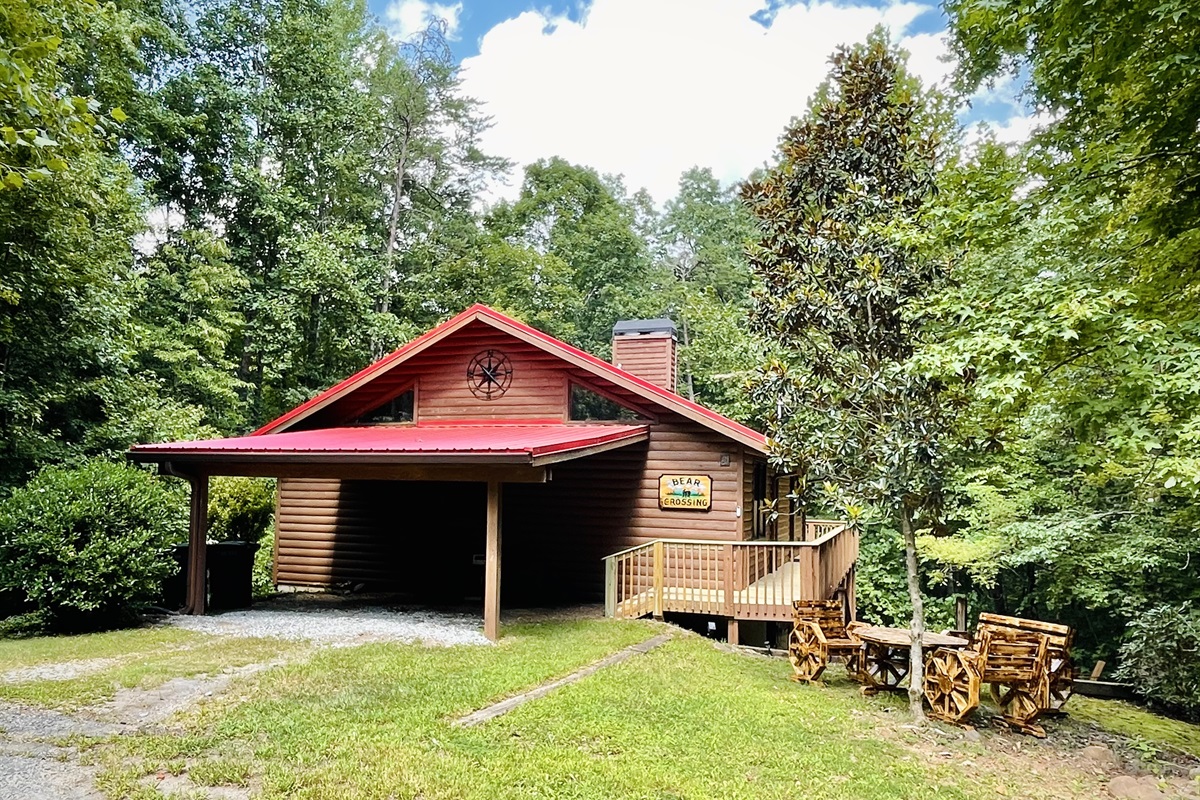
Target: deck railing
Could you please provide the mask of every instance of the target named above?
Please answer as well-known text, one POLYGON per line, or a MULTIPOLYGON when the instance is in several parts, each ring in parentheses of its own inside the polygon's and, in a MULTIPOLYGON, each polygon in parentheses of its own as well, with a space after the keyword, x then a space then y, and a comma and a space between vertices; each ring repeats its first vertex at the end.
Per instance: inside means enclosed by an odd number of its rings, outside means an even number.
POLYGON ((829 599, 845 579, 858 557, 858 531, 839 522, 811 519, 822 533, 811 541, 789 542, 763 541, 720 541, 685 539, 659 539, 606 557, 606 613, 610 616, 630 618, 674 612, 693 613, 753 620, 791 620, 793 599, 829 599))

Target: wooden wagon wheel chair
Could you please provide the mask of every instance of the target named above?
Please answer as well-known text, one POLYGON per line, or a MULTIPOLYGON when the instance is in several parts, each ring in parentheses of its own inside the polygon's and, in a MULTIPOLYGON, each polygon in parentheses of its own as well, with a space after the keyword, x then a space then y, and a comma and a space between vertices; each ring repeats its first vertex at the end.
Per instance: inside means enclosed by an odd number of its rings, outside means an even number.
POLYGON ((977 662, 979 655, 973 651, 941 647, 931 652, 926 658, 923 690, 931 709, 931 715, 938 719, 958 724, 978 707, 981 680, 977 662))
POLYGON ((981 679, 990 684, 992 696, 999 707, 1004 721, 1018 731, 1045 738, 1045 730, 1035 722, 1048 707, 1050 690, 1048 651, 1049 636, 1026 630, 981 624, 978 640, 981 679))
POLYGON ((827 640, 818 623, 808 620, 796 620, 789 636, 788 655, 794 671, 793 680, 809 682, 816 681, 824 671, 828 663, 829 651, 827 640))
POLYGON ((788 656, 794 671, 793 680, 811 682, 818 680, 832 657, 841 656, 847 663, 847 669, 852 679, 856 679, 858 668, 856 657, 862 644, 853 634, 853 630, 860 624, 852 622, 847 625, 844 620, 845 606, 841 600, 816 601, 812 600, 793 600, 793 626, 789 636, 788 656))

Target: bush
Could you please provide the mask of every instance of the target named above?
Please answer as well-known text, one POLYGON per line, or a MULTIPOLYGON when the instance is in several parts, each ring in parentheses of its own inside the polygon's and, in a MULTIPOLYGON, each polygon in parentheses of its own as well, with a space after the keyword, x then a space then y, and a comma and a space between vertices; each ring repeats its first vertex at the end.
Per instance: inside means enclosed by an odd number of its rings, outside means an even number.
POLYGON ((1187 603, 1179 606, 1161 605, 1153 608, 1130 621, 1120 650, 1121 664, 1117 672, 1118 677, 1132 683, 1148 698, 1174 711, 1193 717, 1200 716, 1200 612, 1187 603))
POLYGON ((259 541, 259 548, 255 555, 252 577, 252 591, 254 599, 264 599, 273 595, 277 589, 274 580, 274 531, 272 530, 259 541))
POLYGON ((149 473, 132 466, 94 459, 74 468, 46 467, 0 503, 0 589, 19 592, 31 612, 55 630, 77 630, 108 627, 130 621, 139 607, 156 600, 163 578, 173 569, 173 561, 163 553, 168 545, 186 536, 186 504, 180 492, 173 491, 149 473))
POLYGON ((216 477, 211 480, 209 497, 208 538, 212 541, 225 541, 234 540, 257 542, 264 538, 271 526, 275 508, 275 481, 243 477, 216 477))

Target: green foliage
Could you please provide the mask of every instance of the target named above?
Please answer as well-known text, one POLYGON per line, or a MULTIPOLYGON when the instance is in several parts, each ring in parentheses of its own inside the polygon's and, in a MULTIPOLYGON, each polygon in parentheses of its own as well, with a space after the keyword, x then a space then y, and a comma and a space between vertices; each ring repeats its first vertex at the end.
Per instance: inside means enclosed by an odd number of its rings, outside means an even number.
MULTIPOLYGON (((98 102, 83 92, 72 94, 63 92, 65 65, 62 49, 64 39, 86 28, 94 18, 111 12, 91 0, 66 0, 54 3, 38 3, 27 0, 10 0, 0 15, 0 40, 5 43, 0 52, 0 192, 22 189, 28 182, 47 181, 67 170, 79 155, 93 150, 104 133, 104 114, 98 102)), ((125 112, 115 107, 110 120, 120 123, 126 119, 125 112)))
POLYGON ((252 594, 255 599, 265 599, 270 597, 276 592, 276 586, 274 578, 274 545, 275 537, 273 524, 258 541, 259 547, 255 554, 251 578, 252 594))
POLYGON ((53 627, 73 629, 108 626, 125 622, 138 607, 155 599, 162 580, 174 566, 163 550, 186 531, 182 498, 140 468, 93 459, 75 468, 46 467, 0 503, 0 588, 23 592, 27 602, 53 627))
POLYGON ((656 305, 649 295, 665 283, 666 275, 653 272, 645 244, 635 231, 636 212, 618 179, 602 178, 594 170, 570 164, 559 158, 540 161, 527 167, 520 197, 513 203, 502 202, 493 209, 486 222, 490 230, 507 241, 556 258, 568 270, 564 276, 577 299, 567 318, 574 320, 576 335, 567 340, 590 352, 602 355, 609 353, 612 324, 619 319, 641 316, 656 305))
POLYGON ((1189 603, 1180 606, 1160 605, 1147 610, 1130 621, 1127 634, 1121 646, 1121 665, 1117 674, 1120 679, 1133 683, 1144 696, 1171 709, 1184 712, 1194 717, 1200 717, 1200 611, 1189 603))
POLYGON ((910 312, 916 300, 935 288, 940 266, 920 250, 926 232, 920 209, 933 193, 934 142, 916 126, 920 100, 903 74, 895 53, 878 37, 861 49, 841 49, 834 57, 827 99, 784 133, 780 163, 742 191, 759 223, 761 240, 750 249, 751 260, 765 287, 756 296, 755 321, 784 353, 767 365, 759 387, 779 465, 810 477, 812 482, 840 486, 852 501, 907 514, 940 514, 942 472, 940 387, 908 367, 920 328, 910 312))
MULTIPOLYGON (((856 568, 856 602, 859 618, 873 624, 893 626, 906 626, 912 614, 912 607, 908 597, 904 561, 904 541, 900 532, 889 525, 870 526, 860 540, 859 559, 856 568)), ((928 627, 935 631, 955 628, 953 587, 941 582, 936 573, 936 562, 926 560, 924 539, 919 552, 921 559, 923 606, 928 627)), ((926 537, 939 543, 942 539, 926 537)))
POLYGON ((208 517, 208 538, 219 542, 232 540, 259 542, 270 532, 275 510, 275 480, 222 476, 213 478, 210 482, 208 517))
POLYGON ((1083 656, 1114 659, 1128 622, 1151 606, 1200 601, 1191 566, 1200 555, 1200 466, 1193 455, 1200 421, 1193 391, 1200 377, 1200 325, 1195 294, 1200 212, 1200 134, 1197 130, 1196 30, 1191 9, 1172 2, 1105 3, 1086 9, 1013 0, 991 3, 966 0, 947 4, 962 89, 1023 79, 1025 97, 1048 114, 1028 147, 1015 152, 985 141, 969 159, 951 161, 940 177, 939 238, 963 250, 952 283, 923 309, 933 334, 917 359, 922 370, 963 389, 956 421, 971 462, 952 480, 951 512, 968 523, 953 551, 943 548, 937 558, 972 577, 983 604, 1075 624, 1083 656))
POLYGON ((138 359, 144 371, 157 377, 169 395, 200 410, 202 423, 222 432, 238 431, 245 426, 243 395, 247 386, 236 377, 236 365, 229 354, 229 344, 243 331, 245 316, 238 308, 238 299, 249 290, 249 282, 229 260, 229 248, 209 231, 187 229, 159 246, 142 266, 139 286, 142 290, 136 314, 139 322, 138 359))

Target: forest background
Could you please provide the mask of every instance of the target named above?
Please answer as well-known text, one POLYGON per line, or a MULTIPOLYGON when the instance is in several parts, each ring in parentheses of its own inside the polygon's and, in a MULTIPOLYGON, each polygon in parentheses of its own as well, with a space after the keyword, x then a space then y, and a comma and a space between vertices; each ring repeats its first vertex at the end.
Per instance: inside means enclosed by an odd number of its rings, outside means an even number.
MULTIPOLYGON (((552 157, 527 165, 518 198, 487 204, 484 186, 508 165, 479 148, 487 117, 463 91, 441 26, 399 43, 355 0, 60 0, 53 5, 7 0, 0 20, 0 319, 0 493, 16 492, 41 469, 118 456, 132 443, 244 433, 286 410, 474 302, 486 303, 599 356, 607 356, 611 325, 622 318, 669 316, 681 326, 680 393, 754 426, 772 412, 749 392, 772 347, 750 322, 754 291, 763 284, 746 255, 756 224, 737 193, 701 165, 681 175, 676 195, 662 206, 618 177, 552 157)), ((930 626, 950 625, 954 596, 966 595, 972 607, 1066 622, 1080 629, 1080 658, 1116 660, 1156 640, 1162 664, 1176 663, 1200 635, 1200 521, 1198 267, 1200 255, 1200 19, 1184 0, 1061 2, 952 0, 945 5, 957 70, 951 91, 917 90, 926 132, 937 143, 934 193, 917 246, 948 275, 907 311, 920 319, 923 336, 912 364, 948 393, 945 507, 951 524, 921 530, 920 556, 930 626), (1008 80, 1047 122, 1026 144, 1010 147, 959 128, 955 114, 977 88, 1008 80)), ((866 511, 859 607, 869 620, 901 622, 909 615, 899 534, 866 511)))

